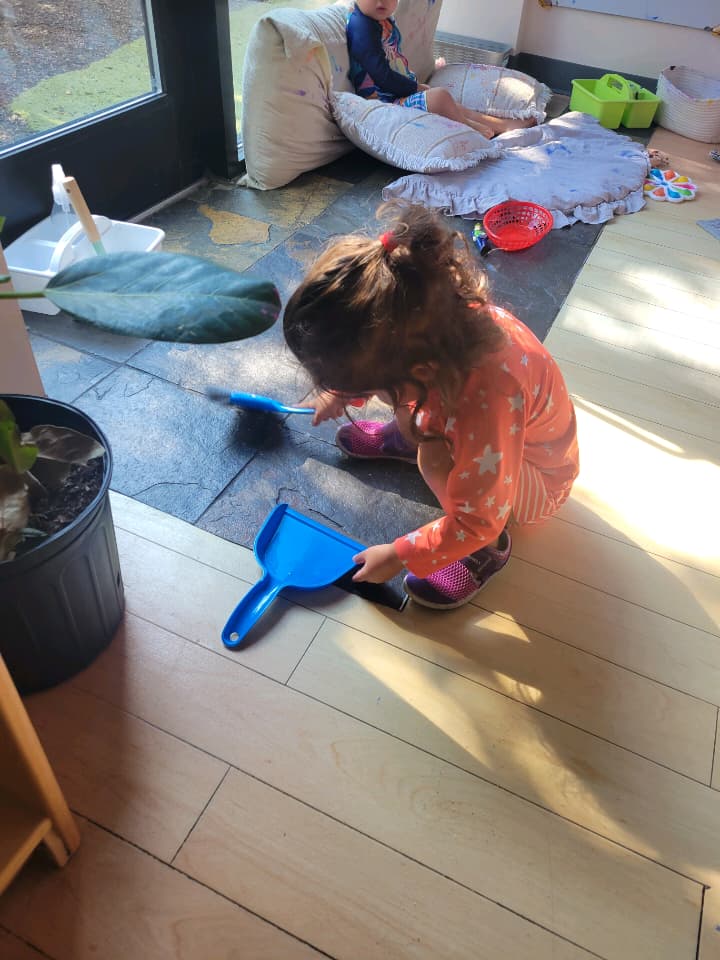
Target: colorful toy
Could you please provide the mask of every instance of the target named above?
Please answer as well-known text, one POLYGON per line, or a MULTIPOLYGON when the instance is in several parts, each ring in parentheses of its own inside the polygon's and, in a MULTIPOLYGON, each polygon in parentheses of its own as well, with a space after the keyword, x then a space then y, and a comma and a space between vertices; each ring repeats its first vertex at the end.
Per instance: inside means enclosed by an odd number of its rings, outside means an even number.
POLYGON ((653 167, 644 184, 644 197, 655 200, 676 203, 694 199, 697 189, 696 185, 691 182, 688 177, 680 175, 675 170, 661 170, 653 167))
POLYGON ((487 247, 488 247, 489 241, 488 237, 480 222, 476 222, 473 228, 472 237, 472 241, 478 248, 481 254, 485 252, 487 247))

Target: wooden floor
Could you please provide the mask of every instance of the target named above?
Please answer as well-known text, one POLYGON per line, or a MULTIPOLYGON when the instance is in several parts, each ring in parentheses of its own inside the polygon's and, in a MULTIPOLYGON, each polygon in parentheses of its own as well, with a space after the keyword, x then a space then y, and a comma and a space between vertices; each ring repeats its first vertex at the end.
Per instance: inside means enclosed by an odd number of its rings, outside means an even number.
POLYGON ((720 669, 720 243, 695 225, 698 218, 720 216, 720 167, 706 159, 709 148, 660 132, 655 139, 701 187, 694 203, 658 205, 607 225, 548 339, 577 401, 583 466, 571 503, 543 529, 517 532, 513 561, 473 605, 449 614, 380 609, 336 590, 313 596, 308 607, 278 601, 267 636, 245 652, 231 655, 218 641, 225 616, 257 574, 251 553, 119 495, 112 499, 129 602, 126 624, 107 652, 78 678, 26 702, 82 829, 82 847, 67 867, 57 871, 39 857, 30 863, 0 902, 0 955, 9 960, 116 960, 292 960, 324 956, 349 960, 588 960, 713 960, 720 957, 720 760, 716 757, 720 669))

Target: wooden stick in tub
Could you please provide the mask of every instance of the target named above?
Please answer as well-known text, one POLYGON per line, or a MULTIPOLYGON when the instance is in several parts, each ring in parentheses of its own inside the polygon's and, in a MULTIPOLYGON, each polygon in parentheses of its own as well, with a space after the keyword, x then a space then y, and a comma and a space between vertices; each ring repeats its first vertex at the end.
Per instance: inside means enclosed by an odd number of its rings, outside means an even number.
POLYGON ((78 218, 96 253, 101 256, 106 253, 99 232, 78 184, 74 177, 64 177, 62 182, 78 218))

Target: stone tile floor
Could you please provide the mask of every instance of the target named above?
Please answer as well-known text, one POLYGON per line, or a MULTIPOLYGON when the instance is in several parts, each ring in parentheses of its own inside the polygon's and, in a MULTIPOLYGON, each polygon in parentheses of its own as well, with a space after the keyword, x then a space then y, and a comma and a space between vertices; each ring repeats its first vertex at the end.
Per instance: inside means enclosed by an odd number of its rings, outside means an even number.
MULTIPOLYGON (((281 324, 250 341, 211 347, 147 342, 97 333, 62 315, 25 314, 47 394, 77 405, 97 421, 110 439, 114 460, 113 489, 235 542, 249 545, 273 504, 285 500, 298 509, 339 528, 360 542, 385 542, 439 513, 416 471, 407 464, 348 462, 333 445, 334 424, 315 430, 301 417, 282 418, 241 412, 208 398, 204 392, 209 385, 269 394, 283 401, 294 401, 307 392, 308 383, 283 344, 281 324)), ((207 184, 146 221, 167 231, 165 249, 191 253, 273 280, 285 299, 323 244, 334 235, 364 228, 376 232, 375 213, 383 188, 398 172, 356 152, 273 193, 258 192, 227 184, 207 184)), ((550 233, 538 247, 512 254, 494 250, 485 259, 494 301, 510 309, 544 339, 598 235, 599 227, 580 224, 550 233)), ((396 606, 401 596, 399 581, 366 594, 396 606)), ((457 219, 456 226, 469 236, 474 223, 457 219)))

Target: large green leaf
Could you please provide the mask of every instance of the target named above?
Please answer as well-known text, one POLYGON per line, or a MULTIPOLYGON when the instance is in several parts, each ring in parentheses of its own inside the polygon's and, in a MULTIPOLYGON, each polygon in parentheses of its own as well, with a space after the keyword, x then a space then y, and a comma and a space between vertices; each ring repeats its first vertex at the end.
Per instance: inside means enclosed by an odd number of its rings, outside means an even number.
POLYGON ((279 295, 273 283, 243 278, 240 274, 199 258, 181 254, 136 252, 109 254, 85 259, 61 271, 52 278, 44 292, 48 299, 81 321, 112 333, 159 340, 199 343, 217 343, 240 340, 259 334, 276 322, 280 307, 279 295))

